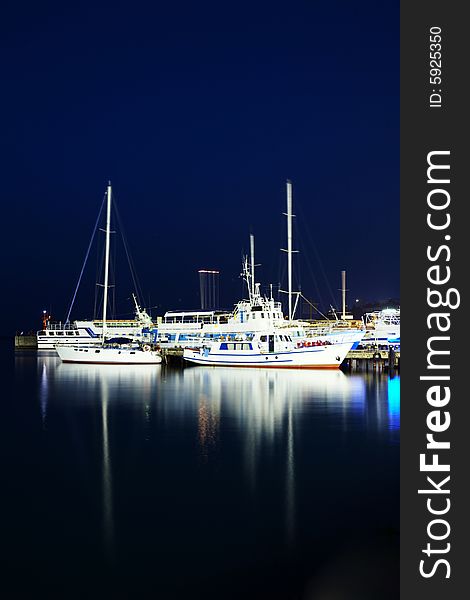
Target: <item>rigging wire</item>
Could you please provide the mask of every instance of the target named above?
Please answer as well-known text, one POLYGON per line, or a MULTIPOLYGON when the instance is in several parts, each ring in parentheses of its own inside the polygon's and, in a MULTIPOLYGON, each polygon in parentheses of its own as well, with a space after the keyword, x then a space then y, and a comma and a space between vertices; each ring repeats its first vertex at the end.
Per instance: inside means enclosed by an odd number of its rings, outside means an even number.
POLYGON ((99 293, 99 288, 104 286, 98 282, 102 280, 102 277, 104 269, 104 262, 105 244, 100 241, 102 237, 98 236, 97 261, 96 273, 95 280, 95 300, 94 315, 94 319, 97 319, 99 314, 102 312, 103 300, 104 300, 99 293))
POLYGON ((301 293, 300 292, 300 297, 315 310, 322 316, 327 320, 329 321, 330 319, 319 310, 317 306, 316 306, 301 293))
POLYGON ((103 199, 93 231, 88 247, 85 258, 78 280, 68 311, 65 323, 68 324, 69 322, 70 316, 80 284, 92 245, 93 241, 98 225, 99 221, 103 208, 106 197, 106 194, 103 199))
POLYGON ((132 279, 136 294, 138 303, 141 304, 141 300, 144 296, 143 295, 142 290, 132 258, 127 241, 122 220, 115 201, 113 205, 124 246, 126 256, 131 274, 132 279))
POLYGON ((115 294, 116 286, 116 256, 117 250, 116 248, 117 244, 113 244, 112 248, 112 252, 110 264, 110 273, 111 277, 110 279, 111 283, 110 287, 112 288, 111 307, 111 315, 116 319, 116 292, 115 294))
POLYGON ((314 288, 317 298, 322 305, 325 304, 323 296, 320 287, 319 282, 314 269, 312 263, 310 259, 310 254, 302 238, 299 241, 299 248, 302 255, 303 261, 307 268, 310 276, 313 282, 314 288))
MULTIPOLYGON (((329 281, 326 274, 323 263, 312 235, 307 227, 304 228, 302 237, 306 236, 312 247, 318 264, 320 269, 321 274, 324 278, 327 290, 334 304, 336 303, 336 298, 333 292, 329 281)), ((302 203, 296 203, 296 211, 298 206, 299 214, 301 218, 299 219, 302 224, 306 222, 305 219, 305 215, 303 211, 302 203)), ((312 264, 308 261, 308 252, 305 252, 306 258, 310 268, 313 272, 312 264)), ((321 301, 323 305, 323 300, 320 298, 321 301)), ((316 284, 317 289, 319 284, 316 284)))
POLYGON ((287 269, 286 262, 284 259, 284 253, 281 251, 284 245, 285 229, 285 224, 284 219, 281 219, 279 226, 279 246, 278 244, 279 251, 278 274, 278 280, 277 287, 278 285, 277 294, 277 301, 281 301, 281 293, 282 287, 281 282, 283 282, 286 277, 287 269))

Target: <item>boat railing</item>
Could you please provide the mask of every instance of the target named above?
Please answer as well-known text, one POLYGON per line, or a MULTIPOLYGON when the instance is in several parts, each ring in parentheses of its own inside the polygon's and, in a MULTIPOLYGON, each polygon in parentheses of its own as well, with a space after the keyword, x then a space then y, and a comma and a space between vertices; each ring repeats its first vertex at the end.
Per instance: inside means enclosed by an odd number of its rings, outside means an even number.
POLYGON ((60 330, 76 330, 77 328, 76 324, 68 322, 69 323, 55 322, 51 322, 47 324, 47 329, 55 331, 60 330))

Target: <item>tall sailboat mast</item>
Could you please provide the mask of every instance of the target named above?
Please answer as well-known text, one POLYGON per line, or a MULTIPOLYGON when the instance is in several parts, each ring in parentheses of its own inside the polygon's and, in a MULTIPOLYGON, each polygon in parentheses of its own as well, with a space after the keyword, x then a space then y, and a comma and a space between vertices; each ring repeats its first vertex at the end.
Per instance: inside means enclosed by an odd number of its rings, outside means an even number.
POLYGON ((292 184, 290 180, 287 180, 287 245, 288 267, 288 309, 289 321, 291 321, 293 317, 292 306, 292 184))
POLYGON ((103 309, 102 338, 104 344, 105 339, 107 310, 108 295, 109 279, 109 257, 110 253, 111 213, 111 199, 112 193, 111 182, 109 181, 107 189, 107 203, 106 224, 106 228, 105 232, 106 236, 105 249, 105 261, 104 284, 103 309))

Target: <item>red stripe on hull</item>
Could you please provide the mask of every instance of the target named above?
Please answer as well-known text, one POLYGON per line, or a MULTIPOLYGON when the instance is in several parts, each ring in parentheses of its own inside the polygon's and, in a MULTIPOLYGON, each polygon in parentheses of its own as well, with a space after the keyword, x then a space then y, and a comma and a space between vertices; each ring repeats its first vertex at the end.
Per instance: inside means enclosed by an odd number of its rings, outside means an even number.
POLYGON ((185 359, 190 363, 197 366, 210 367, 222 367, 245 368, 259 368, 294 369, 307 369, 311 370, 330 369, 339 369, 340 365, 339 364, 323 365, 281 365, 277 364, 267 365, 266 364, 256 365, 218 364, 217 365, 204 363, 198 363, 185 359))
POLYGON ((92 364, 115 365, 152 365, 161 364, 161 362, 137 362, 139 363, 133 362, 114 362, 92 361, 82 361, 66 360, 62 360, 63 363, 76 364, 92 364))

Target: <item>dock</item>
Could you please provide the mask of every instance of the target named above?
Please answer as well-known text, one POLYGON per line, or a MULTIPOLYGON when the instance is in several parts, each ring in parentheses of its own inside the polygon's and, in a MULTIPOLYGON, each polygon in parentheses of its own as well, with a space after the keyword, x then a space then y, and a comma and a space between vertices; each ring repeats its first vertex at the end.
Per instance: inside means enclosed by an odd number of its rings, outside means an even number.
POLYGON ((17 334, 15 336, 15 340, 14 344, 15 350, 37 350, 37 340, 36 335, 29 335, 17 334))
POLYGON ((400 370, 400 351, 391 349, 390 350, 376 349, 358 349, 350 351, 343 362, 342 367, 348 370, 360 371, 381 370, 400 370))

